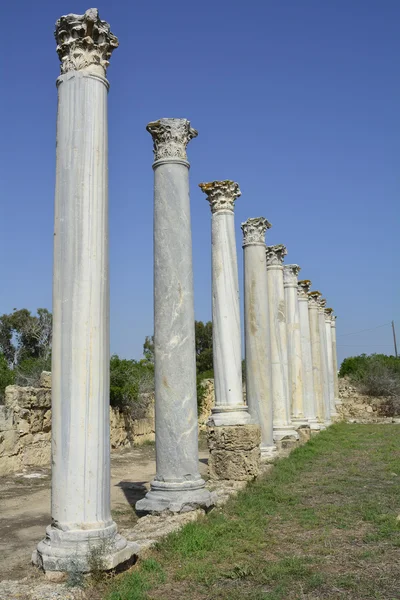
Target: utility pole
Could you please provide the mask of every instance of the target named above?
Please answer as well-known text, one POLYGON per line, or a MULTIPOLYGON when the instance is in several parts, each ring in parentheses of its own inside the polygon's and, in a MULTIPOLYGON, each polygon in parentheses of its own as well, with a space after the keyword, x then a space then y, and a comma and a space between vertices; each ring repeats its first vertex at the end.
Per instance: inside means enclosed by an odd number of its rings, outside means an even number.
POLYGON ((395 354, 396 358, 398 358, 397 345, 396 341, 396 337, 394 321, 392 319, 391 325, 392 323, 392 327, 394 343, 395 354))

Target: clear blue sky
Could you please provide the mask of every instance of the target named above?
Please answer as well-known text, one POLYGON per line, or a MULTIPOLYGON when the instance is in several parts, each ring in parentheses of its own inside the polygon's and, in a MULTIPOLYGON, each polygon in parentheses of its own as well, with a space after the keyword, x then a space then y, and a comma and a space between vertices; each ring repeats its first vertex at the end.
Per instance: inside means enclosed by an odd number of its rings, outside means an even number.
MULTIPOLYGON (((145 124, 160 117, 187 117, 200 135, 189 144, 196 319, 211 319, 210 212, 206 199, 197 186, 198 182, 229 178, 238 181, 243 192, 235 207, 240 277, 242 281, 241 221, 263 215, 273 224, 266 241, 288 245, 287 263, 300 263, 302 277, 312 279, 313 287, 322 291, 337 314, 339 357, 364 352, 392 352, 391 329, 387 326, 355 336, 343 335, 396 320, 400 335, 399 271, 400 41, 400 2, 396 0, 279 0, 204 0, 200 2, 111 0, 97 2, 101 18, 108 21, 121 42, 111 59, 109 105, 111 319, 111 350, 125 357, 140 358, 145 334, 152 334, 152 143, 145 124)), ((92 6, 79 0, 22 0, 2 5, 1 110, 1 195, 2 213, 0 230, 1 260, 0 314, 18 308, 51 307, 53 210, 55 165, 56 79, 60 70, 53 34, 55 19, 70 12, 81 13, 92 6)))

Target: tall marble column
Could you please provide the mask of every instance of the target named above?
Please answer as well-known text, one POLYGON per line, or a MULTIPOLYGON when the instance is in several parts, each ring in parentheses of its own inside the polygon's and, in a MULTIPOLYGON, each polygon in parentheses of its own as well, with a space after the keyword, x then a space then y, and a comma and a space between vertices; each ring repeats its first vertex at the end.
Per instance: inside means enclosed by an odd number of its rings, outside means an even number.
POLYGON ((335 402, 334 375, 333 355, 332 348, 331 321, 331 316, 333 309, 329 308, 325 308, 325 328, 327 348, 328 375, 329 391, 329 399, 330 415, 332 420, 338 417, 335 402))
POLYGON ((331 424, 330 409, 330 396, 329 373, 327 349, 327 345, 325 321, 325 315, 326 299, 322 298, 319 298, 318 308, 321 354, 321 362, 322 384, 324 402, 325 412, 325 418, 324 422, 327 427, 331 424))
POLYGON ((198 442, 193 282, 191 225, 189 191, 189 164, 186 153, 186 148, 190 140, 198 135, 187 120, 168 118, 149 123, 147 130, 152 136, 154 144, 154 351, 155 377, 156 475, 145 498, 136 503, 136 510, 148 512, 160 512, 167 509, 173 512, 191 510, 211 503, 210 496, 198 471, 198 442))
POLYGON ((300 328, 302 356, 303 376, 303 397, 304 415, 312 430, 319 430, 320 426, 317 419, 316 400, 314 392, 313 367, 311 344, 310 327, 308 302, 308 295, 312 281, 306 280, 302 280, 298 282, 298 300, 299 306, 300 328))
POLYGON ((238 184, 229 180, 198 184, 207 197, 212 213, 212 309, 213 331, 213 355, 215 398, 215 406, 212 410, 211 419, 216 426, 245 424, 250 422, 250 415, 243 399, 241 357, 241 340, 238 273, 234 223, 234 202, 241 194, 238 184))
POLYGON ((244 309, 245 331, 246 383, 246 392, 249 411, 254 420, 260 424, 261 430, 261 458, 271 458, 276 450, 273 439, 273 424, 272 395, 270 369, 271 358, 270 354, 268 312, 268 296, 265 243, 265 232, 272 226, 264 217, 249 219, 241 225, 243 233, 244 267, 244 309))
POLYGON ((289 389, 288 354, 286 320, 286 311, 283 278, 283 260, 288 251, 284 245, 266 246, 266 254, 268 289, 269 328, 271 355, 271 378, 273 398, 273 426, 274 440, 279 441, 286 437, 298 439, 298 435, 291 421, 289 389))
POLYGON ((83 15, 70 14, 62 17, 56 23, 57 52, 61 62, 61 74, 57 80, 58 95, 53 290, 52 403, 52 523, 47 527, 45 539, 39 543, 32 557, 34 563, 47 571, 91 571, 90 552, 94 549, 102 553, 102 568, 109 569, 129 559, 137 550, 136 544, 129 544, 118 533, 110 512, 109 339, 108 211, 107 95, 109 84, 105 76, 111 53, 118 45, 118 40, 110 31, 109 24, 99 19, 97 9, 90 9, 83 15))
POLYGON ((340 399, 339 393, 338 370, 337 352, 336 333, 336 321, 337 317, 331 313, 331 326, 332 348, 333 365, 334 381, 334 387, 335 405, 341 405, 342 403, 340 399))
POLYGON ((322 362, 321 353, 321 344, 319 318, 319 299, 322 294, 318 291, 312 291, 308 293, 309 313, 311 348, 312 360, 313 380, 316 411, 316 415, 321 429, 325 429, 325 408, 323 384, 322 362))
POLYGON ((295 264, 290 265, 284 265, 283 270, 284 287, 286 310, 288 353, 289 395, 291 410, 291 417, 293 424, 299 426, 308 424, 304 414, 303 381, 303 370, 301 341, 299 309, 297 293, 299 266, 295 264))

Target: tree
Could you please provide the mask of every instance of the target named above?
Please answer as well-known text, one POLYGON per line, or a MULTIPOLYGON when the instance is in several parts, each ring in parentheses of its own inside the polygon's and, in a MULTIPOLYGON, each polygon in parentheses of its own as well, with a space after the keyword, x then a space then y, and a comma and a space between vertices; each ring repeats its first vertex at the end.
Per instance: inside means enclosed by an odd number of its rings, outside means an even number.
POLYGON ((204 323, 201 321, 195 321, 196 358, 197 374, 203 373, 208 371, 212 371, 213 367, 213 353, 212 330, 212 323, 211 321, 204 323))
POLYGON ((14 372, 10 369, 6 359, 3 354, 0 354, 0 403, 2 403, 4 399, 4 393, 5 389, 8 385, 12 385, 14 382, 15 376, 14 372))
POLYGON ((154 335, 150 336, 146 336, 145 341, 143 345, 143 348, 144 362, 150 364, 154 365, 154 335))
POLYGON ((51 352, 52 328, 52 315, 47 309, 39 308, 36 315, 31 315, 30 311, 26 309, 16 310, 9 314, 5 314, 0 317, 0 352, 4 355, 9 367, 13 369, 23 361, 29 359, 40 359, 46 361, 49 359, 51 352))

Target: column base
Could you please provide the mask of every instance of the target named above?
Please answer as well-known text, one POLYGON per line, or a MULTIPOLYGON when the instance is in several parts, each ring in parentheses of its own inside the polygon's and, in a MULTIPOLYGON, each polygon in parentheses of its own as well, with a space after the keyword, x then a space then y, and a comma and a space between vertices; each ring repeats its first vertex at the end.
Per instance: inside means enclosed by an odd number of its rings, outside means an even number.
POLYGON ((321 425, 316 418, 312 418, 308 420, 309 428, 310 426, 311 431, 320 431, 321 427, 321 425))
POLYGON ((67 573, 73 571, 84 573, 89 573, 94 570, 108 571, 126 563, 126 567, 131 566, 137 557, 140 546, 133 542, 129 542, 117 532, 117 525, 112 521, 103 528, 93 529, 64 529, 51 525, 46 528, 46 537, 38 545, 32 556, 32 563, 46 572, 56 572, 67 573))
POLYGON ((235 405, 237 406, 217 407, 212 408, 212 413, 207 424, 210 426, 228 426, 243 425, 252 423, 252 419, 248 409, 247 405, 235 405))
POLYGON ((187 512, 201 508, 205 509, 210 507, 215 503, 213 494, 205 488, 205 482, 202 478, 189 482, 179 483, 156 481, 151 482, 151 488, 144 498, 138 501, 135 506, 136 511, 154 514, 159 514, 164 512, 177 513, 187 512))
POLYGON ((270 462, 276 459, 278 455, 278 450, 276 446, 277 445, 262 446, 261 444, 260 448, 261 454, 261 462, 270 462))
POLYGON ((287 425, 283 426, 279 426, 273 427, 273 438, 276 443, 286 438, 291 438, 295 440, 299 440, 299 436, 293 425, 287 425))
POLYGON ((293 426, 296 430, 298 427, 307 426, 309 425, 309 423, 307 419, 303 416, 299 417, 291 417, 291 421, 293 425, 293 426))

